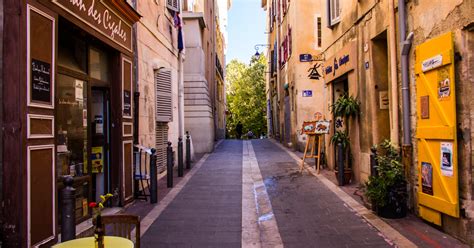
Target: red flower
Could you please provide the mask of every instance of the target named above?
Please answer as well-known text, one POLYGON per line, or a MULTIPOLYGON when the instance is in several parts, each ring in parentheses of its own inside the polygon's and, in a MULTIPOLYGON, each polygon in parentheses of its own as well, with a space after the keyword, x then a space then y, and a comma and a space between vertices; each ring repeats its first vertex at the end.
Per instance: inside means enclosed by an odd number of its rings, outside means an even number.
POLYGON ((97 205, 97 203, 95 202, 90 202, 89 205, 90 208, 95 208, 97 205))

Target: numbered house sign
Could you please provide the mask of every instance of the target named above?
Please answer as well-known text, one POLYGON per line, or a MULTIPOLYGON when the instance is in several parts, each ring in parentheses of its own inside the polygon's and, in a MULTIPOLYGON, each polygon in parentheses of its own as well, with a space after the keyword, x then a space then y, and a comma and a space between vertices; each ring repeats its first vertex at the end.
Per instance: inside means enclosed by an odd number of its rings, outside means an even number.
POLYGON ((459 217, 458 169, 457 152, 456 119, 453 40, 453 33, 447 33, 417 46, 415 70, 416 76, 417 121, 416 134, 418 150, 417 167, 418 173, 418 184, 422 186, 418 191, 419 211, 421 217, 434 224, 441 225, 442 214, 459 217))

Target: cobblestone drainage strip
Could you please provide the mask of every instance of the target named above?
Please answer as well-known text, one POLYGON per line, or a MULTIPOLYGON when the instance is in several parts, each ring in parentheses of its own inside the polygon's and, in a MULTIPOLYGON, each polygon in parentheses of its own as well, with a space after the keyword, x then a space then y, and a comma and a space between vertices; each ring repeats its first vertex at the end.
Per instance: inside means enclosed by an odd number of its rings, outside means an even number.
POLYGON ((271 204, 258 164, 252 145, 250 141, 243 141, 243 159, 242 170, 243 174, 242 181, 243 181, 242 188, 242 247, 283 247, 283 245, 271 204))

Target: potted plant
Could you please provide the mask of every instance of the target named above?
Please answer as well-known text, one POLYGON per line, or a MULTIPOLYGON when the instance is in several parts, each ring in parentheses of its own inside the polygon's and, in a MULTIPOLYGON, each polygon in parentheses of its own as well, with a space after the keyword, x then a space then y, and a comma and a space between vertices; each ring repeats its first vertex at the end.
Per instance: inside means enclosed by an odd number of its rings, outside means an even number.
POLYGON ((384 140, 380 145, 375 158, 376 164, 376 175, 371 175, 365 185, 366 192, 365 193, 367 197, 372 203, 373 207, 378 215, 387 218, 401 218, 406 216, 407 208, 407 197, 406 182, 404 174, 404 171, 399 153, 389 140, 384 140))
MULTIPOLYGON (((350 143, 350 139, 347 132, 345 131, 340 131, 340 130, 335 132, 335 134, 331 137, 330 142, 331 144, 335 145, 336 148, 338 143, 342 145, 342 150, 344 158, 345 158, 344 161, 349 161, 349 157, 350 155, 347 151, 348 146, 349 147, 350 143)), ((349 166, 345 166, 344 173, 344 184, 348 184, 350 181, 352 177, 352 171, 350 167, 349 166)), ((337 165, 335 169, 336 178, 338 178, 338 172, 337 165)), ((337 149, 334 150, 337 152, 337 149)))
MULTIPOLYGON (((344 94, 336 100, 334 104, 332 104, 330 108, 335 117, 339 117, 347 123, 345 128, 340 125, 340 130, 337 130, 331 138, 331 142, 334 146, 336 152, 338 144, 342 144, 343 155, 345 162, 344 180, 344 184, 349 183, 352 176, 352 170, 351 166, 352 162, 352 156, 350 147, 349 130, 349 122, 351 118, 354 118, 359 115, 360 111, 360 103, 355 97, 344 94)), ((335 170, 336 176, 338 175, 338 170, 335 170)))

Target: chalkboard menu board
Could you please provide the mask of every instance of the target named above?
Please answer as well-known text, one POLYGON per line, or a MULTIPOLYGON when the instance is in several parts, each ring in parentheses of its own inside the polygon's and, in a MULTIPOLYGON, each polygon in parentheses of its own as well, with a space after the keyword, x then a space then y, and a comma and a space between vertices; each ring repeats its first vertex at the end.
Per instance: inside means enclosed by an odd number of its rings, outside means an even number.
POLYGON ((124 93, 123 100, 123 112, 124 116, 131 116, 131 92, 127 90, 124 90, 123 95, 124 93))
POLYGON ((51 76, 50 74, 51 70, 51 66, 49 63, 43 62, 32 58, 31 65, 31 101, 48 103, 51 103, 51 76))

